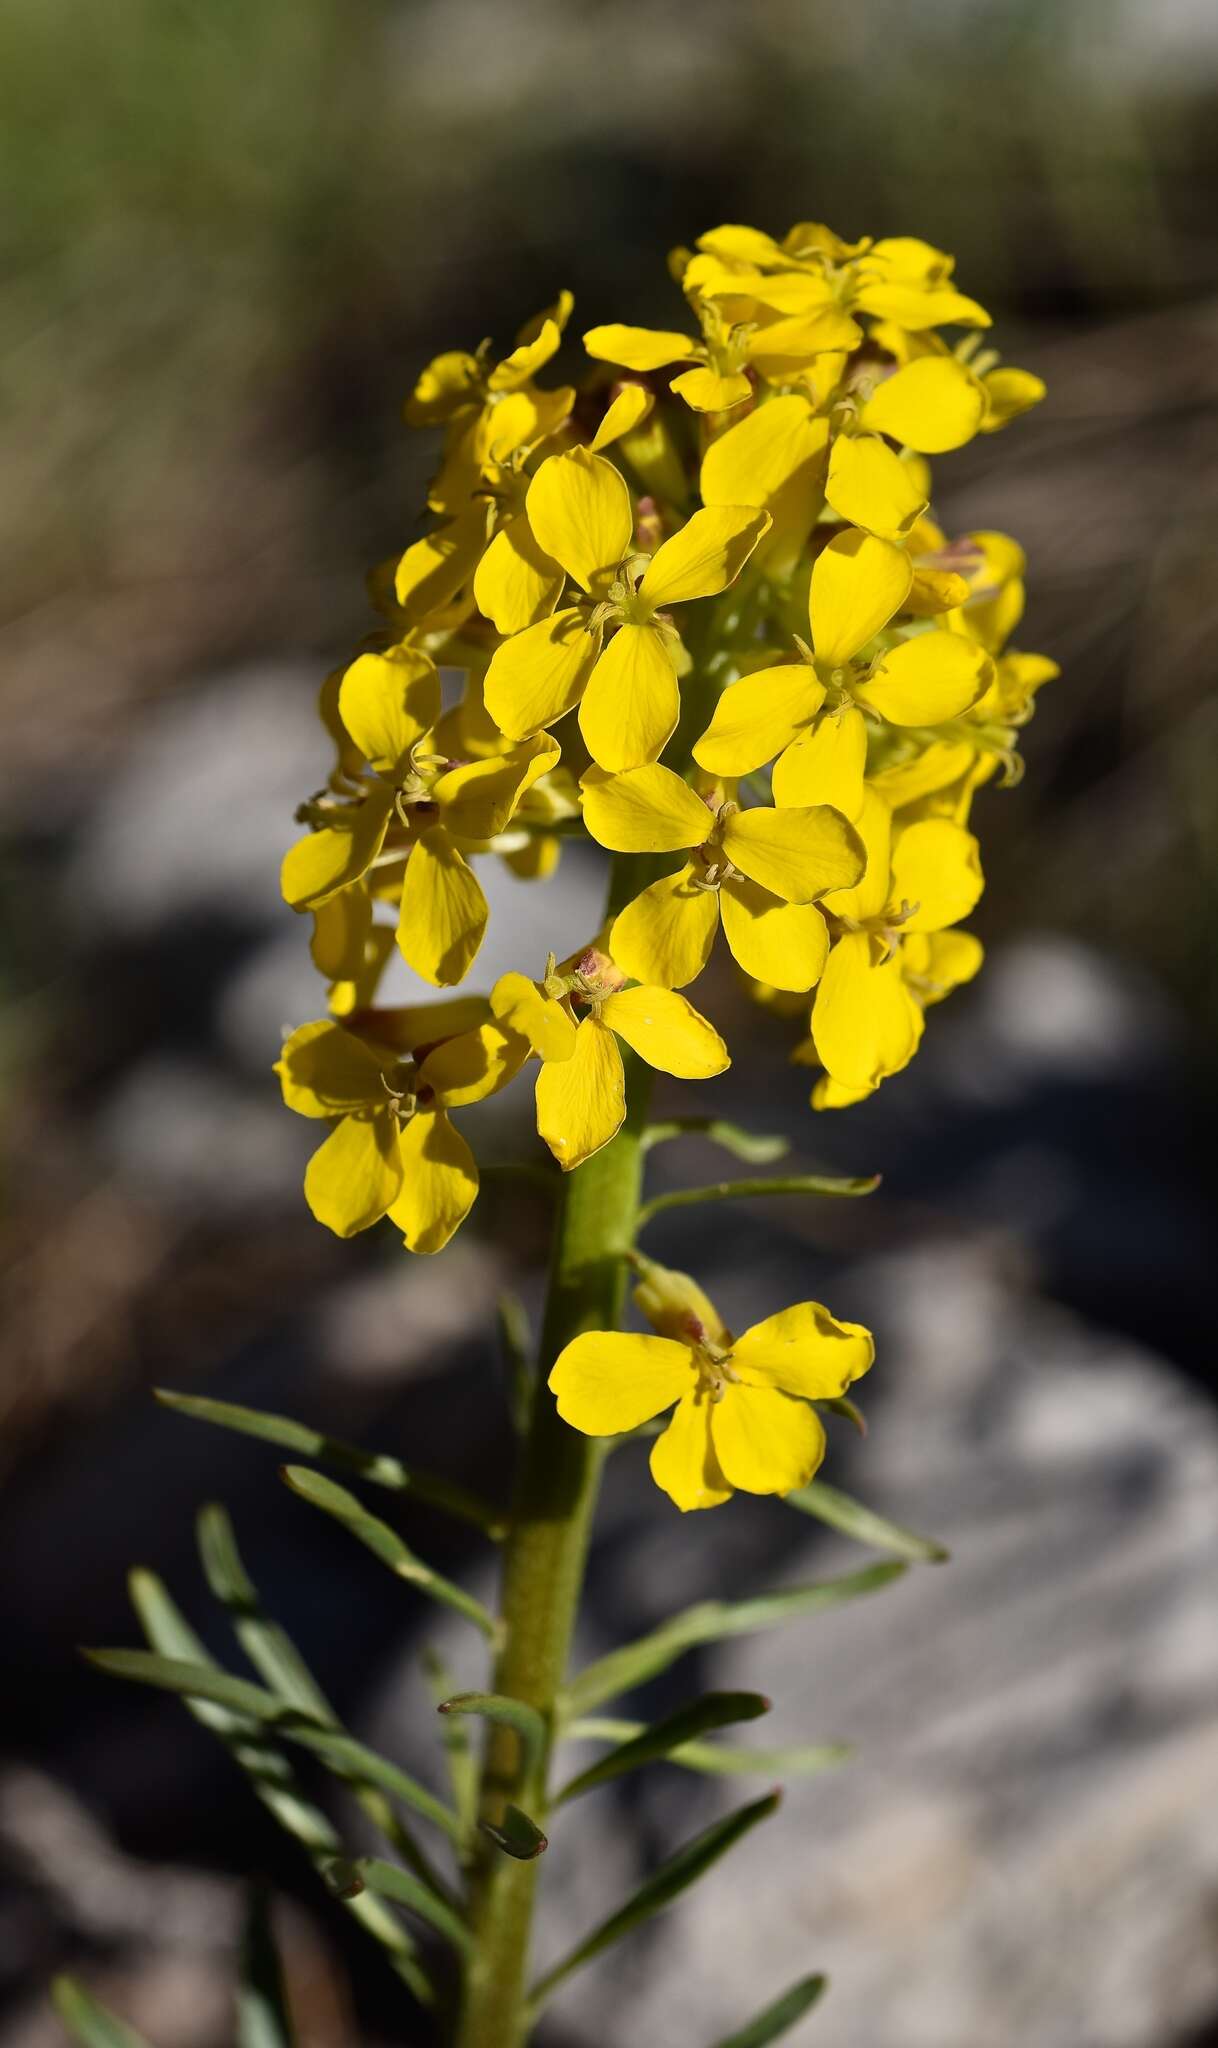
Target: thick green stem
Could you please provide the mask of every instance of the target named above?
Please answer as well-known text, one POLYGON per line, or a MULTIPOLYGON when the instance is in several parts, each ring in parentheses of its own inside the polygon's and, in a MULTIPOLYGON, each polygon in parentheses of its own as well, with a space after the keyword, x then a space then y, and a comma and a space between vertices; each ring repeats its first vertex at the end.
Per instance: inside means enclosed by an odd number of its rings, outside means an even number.
MULTIPOLYGON (((515 1485, 510 1533, 505 1545, 502 1608, 505 1642, 495 1668, 494 1689, 537 1708, 552 1731, 556 1696, 563 1685, 605 1448, 563 1424, 545 1384, 552 1363, 564 1346, 586 1329, 617 1327, 639 1205, 649 1073, 624 1047, 628 1114, 616 1139, 566 1178, 556 1222, 536 1396, 515 1485)), ((456 2048, 518 2048, 527 2031, 525 1978, 538 1862, 515 1861, 483 1841, 471 1900, 474 1944, 466 1975, 456 2048)), ((496 1727, 489 1736, 481 1793, 482 1815, 496 1821, 509 1802, 540 1822, 545 1816, 548 1753, 530 1769, 513 1730, 496 1727)), ((617 864, 611 909, 649 878, 634 862, 617 864)))

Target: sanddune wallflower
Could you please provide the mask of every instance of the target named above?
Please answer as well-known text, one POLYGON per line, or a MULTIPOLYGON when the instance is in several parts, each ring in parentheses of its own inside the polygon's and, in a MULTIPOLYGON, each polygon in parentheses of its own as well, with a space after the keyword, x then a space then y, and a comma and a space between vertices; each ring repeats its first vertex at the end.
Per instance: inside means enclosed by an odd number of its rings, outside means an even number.
POLYGON ((757 1494, 788 1493, 808 1483, 825 1455, 824 1430, 812 1402, 837 1399, 871 1366, 875 1351, 870 1333, 858 1324, 839 1322, 819 1303, 805 1302, 767 1317, 735 1339, 696 1282, 640 1259, 644 1279, 635 1296, 657 1335, 589 1331, 564 1347, 548 1378, 564 1420, 589 1436, 611 1436, 633 1430, 669 1409, 676 1411, 650 1452, 651 1475, 680 1509, 719 1506, 737 1489, 757 1494))

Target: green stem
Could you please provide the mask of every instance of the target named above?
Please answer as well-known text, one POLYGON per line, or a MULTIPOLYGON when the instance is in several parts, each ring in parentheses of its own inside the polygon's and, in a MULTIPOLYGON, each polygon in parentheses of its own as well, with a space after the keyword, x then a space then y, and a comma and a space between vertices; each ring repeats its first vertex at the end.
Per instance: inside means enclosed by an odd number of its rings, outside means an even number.
MULTIPOLYGON (((515 1485, 510 1532, 504 1547, 502 1618, 505 1642, 494 1671, 494 1691, 534 1706, 547 1725, 547 1742, 534 1760, 511 1728, 495 1726, 489 1734, 480 1795, 481 1817, 498 1822, 507 1803, 519 1806, 537 1822, 544 1820, 555 1701, 564 1680, 605 1448, 563 1424, 545 1384, 552 1362, 568 1342, 587 1329, 614 1329, 619 1322, 639 1203, 650 1074, 625 1047, 627 1117, 615 1140, 565 1178, 555 1227, 549 1288, 539 1359, 540 1380, 515 1485)), ((456 2048, 519 2048, 527 2033, 526 1971, 538 1861, 514 1861, 482 1838, 473 1875, 471 1905, 474 1948, 466 1970, 456 2048)), ((618 859, 611 888, 611 912, 650 878, 639 861, 618 859)))

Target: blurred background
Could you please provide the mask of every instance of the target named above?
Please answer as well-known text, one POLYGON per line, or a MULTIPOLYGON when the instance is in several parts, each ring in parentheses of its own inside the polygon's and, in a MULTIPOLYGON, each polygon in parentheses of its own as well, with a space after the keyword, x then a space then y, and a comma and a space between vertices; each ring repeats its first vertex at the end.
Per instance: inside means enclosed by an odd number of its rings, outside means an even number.
MULTIPOLYGON (((1218 1426, 1214 1348, 1218 831, 1218 12, 1204 0, 751 0, 102 0, 9 0, 0 23, 0 575, 4 668, 0 1067, 6 1130, 0 1249, 7 1278, 0 1523, 7 1757, 0 1775, 0 2036, 9 2048, 53 2048, 45 1980, 71 1966, 162 2048, 218 2048, 226 2041, 244 1872, 269 1876, 305 2048, 427 2040, 210 1740, 171 1700, 114 1686, 79 1664, 76 1644, 138 1640, 123 1582, 133 1560, 162 1572, 217 1654, 234 1655, 203 1594, 190 1525, 204 1500, 228 1502, 254 1575, 357 1730, 437 1782, 418 1642, 435 1627, 344 1535, 277 1486, 275 1453, 154 1410, 152 1384, 268 1406, 502 1490, 506 1431, 489 1330, 505 1278, 538 1305, 545 1214, 492 1188, 443 1262, 410 1261, 389 1229, 343 1246, 311 1224, 298 1185, 316 1131, 282 1112, 269 1071, 281 1029, 316 1013, 318 985, 275 880, 294 805, 323 772, 315 684, 367 625, 363 570, 414 538, 433 444, 400 428, 399 401, 432 352, 513 332, 564 283, 578 296, 574 331, 610 317, 672 324, 664 251, 723 220, 921 235, 957 253, 961 285, 992 307, 1003 352, 1048 380, 1041 411, 937 465, 945 525, 1009 528, 1028 546, 1030 607, 1018 641, 1063 663, 1026 738, 1026 782, 978 803, 989 888, 975 923, 991 953, 982 981, 933 1014, 916 1066, 846 1117, 813 1119, 782 1028, 720 986, 708 1000, 736 1050, 734 1115, 796 1134, 796 1160, 886 1175, 869 1204, 770 1204, 675 1213, 651 1233, 656 1256, 713 1271, 731 1324, 811 1294, 878 1329, 867 1444, 835 1434, 829 1477, 952 1546, 953 1561, 816 1623, 690 1660, 642 1703, 667 1707, 709 1681, 773 1694, 766 1740, 852 1739, 856 1761, 807 1785, 680 1910, 581 1979, 547 2024, 548 2048, 696 2048, 810 1967, 834 1980, 808 2035, 856 2048, 1196 2048, 1218 2041, 1218 1426)), ((771 1502, 681 1521, 650 1485, 637 1447, 612 1462, 580 1656, 596 1654, 694 1598, 828 1575, 860 1555, 771 1502)), ((716 1782, 669 1770, 592 1800, 550 1849, 544 1949, 552 1956, 724 1803, 716 1782)), ((557 917, 572 945, 597 921, 599 873, 572 856, 546 896, 500 878, 485 973, 540 956, 557 917)), ((437 1564, 491 1595, 492 1567, 453 1527, 412 1512, 401 1525, 437 1564)), ((656 1155, 657 1181, 708 1178, 715 1161, 694 1140, 656 1155)), ((526 1145, 529 1102, 517 1089, 490 1119, 502 1159, 526 1145)), ((458 1628, 441 1630, 463 1683, 481 1677, 458 1628)), ((669 1109, 707 1107, 672 1083, 669 1109)))

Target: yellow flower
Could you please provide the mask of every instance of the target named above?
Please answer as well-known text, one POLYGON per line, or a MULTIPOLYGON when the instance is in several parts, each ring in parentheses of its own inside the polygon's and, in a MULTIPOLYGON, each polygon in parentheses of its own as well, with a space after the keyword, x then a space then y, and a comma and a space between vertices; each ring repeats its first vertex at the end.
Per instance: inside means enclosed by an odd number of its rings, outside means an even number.
POLYGON ((560 970, 551 959, 541 984, 515 973, 502 977, 491 992, 491 1009, 505 1031, 519 1034, 542 1062, 536 1084, 537 1130, 565 1172, 577 1167, 614 1138, 625 1117, 625 1076, 618 1037, 652 1067, 682 1079, 706 1079, 726 1070, 731 1061, 721 1037, 685 998, 662 986, 625 986, 625 978, 606 954, 594 945, 560 970))
POLYGON ((530 787, 558 761, 559 746, 544 735, 485 759, 457 763, 435 754, 432 733, 440 714, 440 684, 434 663, 416 649, 408 647, 361 655, 345 672, 339 696, 341 721, 372 772, 348 799, 321 799, 305 809, 315 827, 284 856, 282 892, 293 908, 317 910, 340 892, 358 884, 380 860, 404 856, 397 939, 406 961, 426 980, 439 987, 463 980, 482 942, 488 915, 485 897, 461 850, 484 849, 509 823, 530 787))
POLYGON ((510 354, 491 367, 486 347, 475 354, 449 350, 433 359, 421 373, 405 408, 406 423, 417 428, 448 422, 458 415, 484 405, 488 399, 521 390, 557 352, 574 303, 571 293, 563 291, 556 302, 524 325, 510 354))
POLYGON ((805 1302, 768 1317, 734 1339, 700 1289, 684 1275, 667 1274, 647 1261, 636 1299, 662 1334, 651 1336, 589 1331, 565 1347, 548 1378, 562 1419, 588 1436, 616 1435, 639 1427, 675 1404, 675 1414, 651 1450, 650 1467, 656 1482, 683 1511, 719 1505, 736 1489, 758 1494, 786 1494, 808 1483, 823 1459, 824 1430, 811 1402, 838 1398, 872 1363, 875 1346, 865 1327, 837 1321, 819 1303, 805 1302))
POLYGON ((581 732, 593 758, 606 768, 625 769, 656 758, 676 727, 679 710, 675 631, 664 608, 718 593, 734 581, 769 522, 753 508, 702 508, 650 558, 633 551, 634 518, 629 491, 619 471, 603 457, 581 448, 546 459, 529 486, 526 504, 528 523, 537 548, 580 586, 587 601, 567 606, 507 639, 493 657, 486 676, 485 699, 490 714, 508 738, 523 739, 554 723, 579 703, 581 732))
MULTIPOLYGON (((906 1066, 917 1049, 923 1030, 923 1005, 913 992, 902 956, 910 938, 941 932, 970 913, 984 887, 976 839, 959 825, 943 817, 921 820, 900 831, 893 844, 891 811, 880 795, 868 788, 857 826, 867 848, 867 868, 858 886, 832 894, 824 902, 839 931, 820 980, 812 1012, 811 1033, 817 1056, 834 1082, 848 1091, 870 1092, 887 1076, 906 1066)), ((919 946, 909 964, 911 974, 926 965, 925 951, 919 946)))
POLYGON ((985 649, 963 634, 921 628, 883 648, 869 661, 859 657, 906 605, 915 573, 908 553, 890 541, 848 527, 820 552, 812 570, 809 604, 811 659, 764 669, 726 687, 717 702, 710 725, 694 747, 694 759, 710 773, 741 777, 781 754, 774 772, 774 797, 783 806, 832 802, 851 815, 858 807, 866 748, 865 713, 891 725, 925 727, 957 716, 979 698, 994 674, 985 649), (826 768, 841 784, 826 788, 826 768), (835 719, 830 732, 822 709, 835 719))
POLYGON ((828 806, 741 809, 734 800, 712 802, 697 796, 680 777, 657 763, 614 776, 592 769, 583 779, 585 824, 598 843, 617 851, 693 854, 685 866, 648 887, 616 917, 609 940, 613 957, 631 978, 673 989, 692 981, 706 964, 721 919, 729 948, 746 973, 782 988, 808 990, 818 979, 827 950, 827 927, 813 899, 858 880, 866 857, 857 833, 838 811, 828 806))
MULTIPOLYGON (((981 942, 971 933, 952 930, 922 933, 912 932, 902 938, 897 954, 902 978, 907 993, 922 1011, 947 997, 955 988, 972 980, 980 969, 984 956, 981 942)), ((850 1087, 824 1072, 814 1084, 811 1095, 812 1108, 819 1110, 847 1107, 868 1097, 880 1083, 850 1087)), ((792 1057, 799 1064, 820 1064, 814 1040, 810 1037, 797 1047, 792 1057)))
POLYGON ((305 1170, 305 1197, 315 1217, 342 1237, 352 1236, 389 1214, 412 1251, 431 1254, 443 1248, 468 1213, 478 1192, 478 1169, 468 1146, 448 1117, 449 1109, 481 1100, 504 1086, 524 1057, 517 1042, 489 1020, 484 1001, 458 1000, 421 1008, 361 1013, 358 1030, 326 1019, 305 1024, 288 1037, 276 1066, 286 1105, 304 1116, 338 1121, 305 1170))

